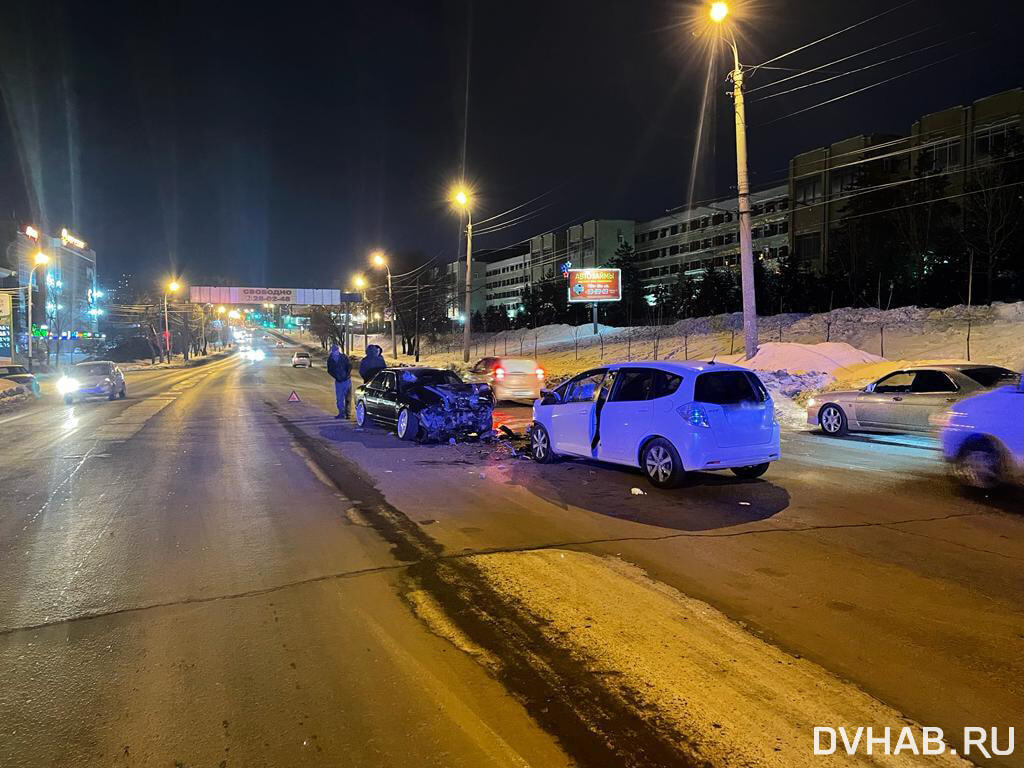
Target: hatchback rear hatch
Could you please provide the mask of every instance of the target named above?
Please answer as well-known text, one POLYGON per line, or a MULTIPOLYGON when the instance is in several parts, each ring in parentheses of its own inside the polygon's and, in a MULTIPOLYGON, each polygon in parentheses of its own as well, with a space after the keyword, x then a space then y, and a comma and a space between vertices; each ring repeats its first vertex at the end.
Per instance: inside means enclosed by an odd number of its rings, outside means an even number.
POLYGON ((695 383, 694 400, 703 406, 717 444, 720 448, 733 448, 764 445, 772 440, 774 429, 774 417, 773 404, 765 388, 755 374, 747 371, 724 370, 704 372, 698 376, 695 383))

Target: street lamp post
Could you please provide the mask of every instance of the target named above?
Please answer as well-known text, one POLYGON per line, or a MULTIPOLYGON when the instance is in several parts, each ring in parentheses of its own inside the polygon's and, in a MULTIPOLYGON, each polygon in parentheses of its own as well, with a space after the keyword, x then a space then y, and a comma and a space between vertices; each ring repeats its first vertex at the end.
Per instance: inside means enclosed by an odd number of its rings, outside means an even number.
POLYGON ((470 356, 471 328, 472 270, 472 230, 471 195, 467 188, 460 186, 453 191, 452 198, 453 203, 467 215, 466 237, 467 241, 465 287, 465 317, 463 345, 463 362, 469 362, 470 356))
POLYGON ((166 285, 163 297, 164 301, 165 333, 165 341, 167 362, 169 363, 171 358, 171 351, 169 327, 168 296, 169 293, 176 293, 179 288, 179 284, 173 280, 166 285))
POLYGON ((391 329, 392 351, 393 357, 397 359, 396 322, 396 309, 392 289, 392 275, 388 264, 384 254, 379 251, 374 253, 372 257, 373 263, 376 267, 383 267, 386 271, 388 295, 388 301, 390 306, 391 318, 391 329))
POLYGON ((354 279, 354 286, 362 293, 364 317, 364 353, 368 343, 368 333, 369 307, 367 302, 365 289, 367 285, 366 279, 361 274, 354 279))
MULTIPOLYGON (((750 359, 757 355, 758 345, 757 317, 752 244, 746 136, 745 109, 743 90, 743 73, 734 36, 730 33, 728 41, 733 54, 734 66, 732 73, 735 121, 737 173, 737 189, 740 243, 740 256, 745 358, 750 359)), ((710 18, 717 24, 723 23, 728 15, 728 5, 724 2, 714 2, 710 9, 710 18)))
POLYGON ((27 289, 27 349, 29 368, 30 373, 33 369, 32 332, 32 282, 36 267, 47 264, 49 260, 48 256, 41 251, 35 254, 34 261, 30 269, 29 273, 27 289))

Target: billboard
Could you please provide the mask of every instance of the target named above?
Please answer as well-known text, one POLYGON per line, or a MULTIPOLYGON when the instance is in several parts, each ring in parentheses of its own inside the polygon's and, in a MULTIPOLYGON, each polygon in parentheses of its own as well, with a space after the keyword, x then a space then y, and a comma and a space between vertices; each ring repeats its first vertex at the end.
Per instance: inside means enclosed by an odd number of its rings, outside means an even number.
POLYGON ((11 362, 13 358, 12 341, 12 298, 10 294, 0 293, 0 362, 11 362))
POLYGON ((259 305, 264 303, 285 304, 339 305, 345 301, 360 300, 345 297, 338 289, 322 289, 248 287, 189 286, 189 300, 194 303, 205 303, 226 305, 245 304, 259 305))
POLYGON ((591 268, 589 269, 569 269, 567 278, 568 288, 568 302, 575 303, 614 302, 622 299, 621 282, 621 270, 612 268, 591 268))

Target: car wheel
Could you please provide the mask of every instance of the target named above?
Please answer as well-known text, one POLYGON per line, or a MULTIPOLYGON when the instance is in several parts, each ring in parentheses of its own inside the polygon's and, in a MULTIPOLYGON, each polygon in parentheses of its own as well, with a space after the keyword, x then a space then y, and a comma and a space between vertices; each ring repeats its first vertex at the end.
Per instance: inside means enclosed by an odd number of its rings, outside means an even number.
POLYGON ((552 449, 550 436, 546 429, 538 423, 534 423, 531 433, 531 451, 533 459, 537 462, 542 464, 553 463, 558 458, 552 449))
POLYGON ((358 400, 355 406, 355 419, 358 427, 366 427, 374 425, 372 419, 366 411, 364 400, 358 400))
POLYGON ((63 399, 64 399, 64 403, 68 405, 72 405, 74 403, 74 399, 72 395, 65 395, 63 399))
POLYGON ((819 424, 822 430, 826 435, 834 437, 846 435, 848 431, 848 421, 845 412, 837 405, 830 403, 822 407, 819 412, 819 424))
POLYGON ((685 474, 679 454, 671 443, 663 438, 654 438, 644 446, 641 456, 641 466, 649 481, 656 487, 666 489, 678 486, 682 480, 685 474))
POLYGON ((125 399, 126 397, 126 388, 124 387, 123 386, 118 395, 119 399, 125 399))
POLYGON ((971 438, 962 448, 954 463, 954 471, 958 479, 967 486, 983 490, 991 490, 1001 485, 1003 477, 1002 457, 997 446, 990 440, 986 438, 971 438))
POLYGON ((754 465, 731 468, 732 473, 738 477, 744 479, 754 479, 760 477, 765 474, 769 467, 769 462, 754 465))
POLYGON ((398 436, 401 440, 411 441, 415 439, 418 433, 419 426, 417 416, 407 408, 403 408, 400 413, 398 418, 396 431, 398 436))

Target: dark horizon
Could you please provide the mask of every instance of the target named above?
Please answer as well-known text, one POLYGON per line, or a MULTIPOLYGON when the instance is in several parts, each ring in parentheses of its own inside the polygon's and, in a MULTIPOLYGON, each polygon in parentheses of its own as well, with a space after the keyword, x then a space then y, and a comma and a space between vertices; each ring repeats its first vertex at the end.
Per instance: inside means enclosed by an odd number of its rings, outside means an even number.
MULTIPOLYGON (((128 271, 151 280, 173 271, 191 282, 221 280, 233 284, 344 286, 373 248, 383 248, 407 262, 457 253, 460 224, 445 202, 445 190, 464 164, 478 194, 476 217, 482 220, 540 196, 522 222, 481 237, 477 247, 495 249, 584 218, 650 218, 685 203, 705 72, 686 21, 697 4, 655 2, 645 6, 525 3, 510 11, 447 1, 431 11, 410 3, 305 7, 305 11, 245 16, 196 4, 110 7, 100 14, 79 3, 22 3, 0 35, 4 109, 0 114, 0 205, 7 216, 57 229, 70 225, 97 250, 101 280, 128 271)), ((992 0, 969 6, 946 1, 911 4, 779 63, 808 68, 916 32, 909 38, 857 60, 858 65, 913 54, 836 82, 749 105, 751 181, 756 190, 784 180, 789 157, 853 134, 906 133, 916 117, 1024 84, 1024 68, 1003 30, 1016 29, 1011 10, 992 0), (918 72, 802 115, 761 126, 788 113, 923 65, 918 72)), ((808 15, 795 0, 747 4, 741 47, 745 63, 758 63, 892 7, 884 3, 827 3, 808 15)), ((728 61, 723 51, 712 84, 707 141, 701 153, 694 199, 727 196, 735 183, 731 107, 724 79, 728 61)), ((748 90, 789 72, 760 69, 748 83, 748 90)))

